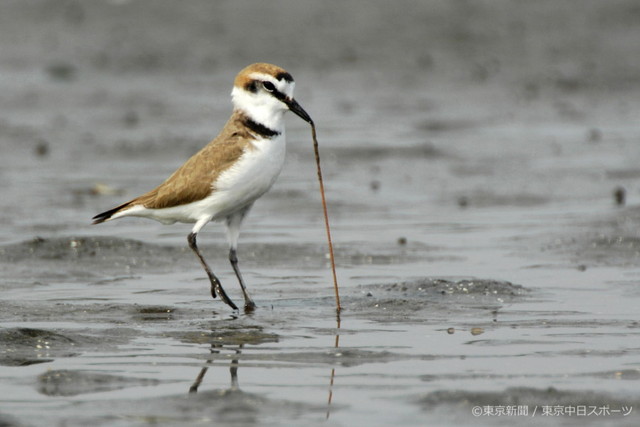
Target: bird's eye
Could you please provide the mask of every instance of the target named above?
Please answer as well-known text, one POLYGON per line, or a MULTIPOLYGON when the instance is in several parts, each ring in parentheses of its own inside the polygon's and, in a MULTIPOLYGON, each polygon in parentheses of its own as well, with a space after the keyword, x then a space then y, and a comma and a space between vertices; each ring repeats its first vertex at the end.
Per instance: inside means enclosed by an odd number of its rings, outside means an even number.
POLYGON ((276 89, 274 85, 271 82, 265 81, 261 84, 263 84, 264 89, 268 91, 269 92, 274 92, 276 89))

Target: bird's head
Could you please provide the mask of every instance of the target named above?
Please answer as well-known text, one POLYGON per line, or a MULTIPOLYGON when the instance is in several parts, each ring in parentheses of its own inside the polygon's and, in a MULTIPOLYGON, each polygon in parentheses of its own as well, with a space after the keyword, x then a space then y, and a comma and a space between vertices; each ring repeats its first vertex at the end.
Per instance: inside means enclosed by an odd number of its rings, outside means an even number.
POLYGON ((283 69, 275 65, 264 63, 255 63, 245 68, 236 76, 232 93, 232 97, 235 108, 241 110, 256 122, 274 129, 279 128, 284 112, 290 110, 310 124, 314 122, 306 111, 297 103, 293 96, 295 83, 291 75, 283 69))

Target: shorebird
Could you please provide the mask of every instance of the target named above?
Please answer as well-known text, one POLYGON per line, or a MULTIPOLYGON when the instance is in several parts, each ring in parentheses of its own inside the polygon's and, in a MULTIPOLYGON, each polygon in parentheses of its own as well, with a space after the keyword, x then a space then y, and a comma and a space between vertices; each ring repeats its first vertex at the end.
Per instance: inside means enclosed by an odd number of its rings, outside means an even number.
POLYGON ((255 201, 270 189, 282 169, 285 157, 285 136, 284 113, 290 110, 313 126, 312 119, 293 97, 295 82, 290 74, 278 66, 265 63, 255 63, 241 70, 235 79, 231 95, 234 108, 231 116, 217 137, 188 160, 158 187, 121 205, 93 217, 93 224, 128 216, 146 217, 168 225, 176 222, 195 223, 187 238, 189 246, 198 258, 211 283, 211 294, 214 299, 217 295, 234 310, 239 309, 227 295, 198 248, 196 241, 197 234, 209 221, 225 221, 229 250, 229 260, 241 287, 245 302, 245 310, 252 311, 256 305, 250 297, 238 266, 237 245, 241 224, 255 201))

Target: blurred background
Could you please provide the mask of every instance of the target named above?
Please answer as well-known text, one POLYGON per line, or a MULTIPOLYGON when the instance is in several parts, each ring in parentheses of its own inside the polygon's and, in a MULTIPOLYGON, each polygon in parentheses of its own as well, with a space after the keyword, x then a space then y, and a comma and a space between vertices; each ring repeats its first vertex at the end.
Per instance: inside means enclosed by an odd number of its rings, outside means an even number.
POLYGON ((251 62, 266 60, 294 69, 309 68, 321 73, 356 67, 385 71, 388 83, 403 81, 408 89, 417 76, 484 83, 498 80, 505 85, 514 85, 530 96, 539 88, 547 86, 566 91, 593 88, 624 90, 635 88, 638 82, 638 18, 640 6, 633 0, 524 1, 498 1, 445 0, 388 2, 379 0, 304 2, 285 0, 262 2, 239 0, 177 2, 140 0, 64 0, 10 1, 2 3, 2 51, 3 69, 26 72, 45 71, 53 78, 62 78, 62 68, 68 68, 67 79, 82 80, 91 74, 182 72, 217 74, 220 69, 237 69, 251 62))
MULTIPOLYGON (((55 223, 62 229, 108 207, 110 203, 83 204, 91 193, 130 191, 110 199, 114 202, 150 188, 216 134, 230 111, 228 96, 235 73, 251 62, 273 62, 289 70, 298 82, 297 97, 317 122, 330 176, 346 163, 363 166, 359 184, 341 197, 346 204, 380 188, 379 195, 394 197, 383 192, 412 180, 411 194, 422 194, 421 201, 488 205, 518 193, 531 203, 572 194, 584 198, 607 197, 619 186, 636 199, 640 174, 637 164, 637 97, 640 81, 640 4, 634 0, 504 1, 450 0, 434 1, 270 1, 44 0, 36 1, 6 0, 0 6, 0 174, 4 193, 0 223, 9 227, 0 240, 14 240, 24 232, 34 233, 55 223), (411 170, 406 177, 378 165, 389 149, 402 158, 422 158, 434 174, 411 170), (453 162, 444 171, 436 160, 444 158, 453 162), (580 162, 580 173, 568 174, 574 162, 580 162), (530 164, 543 156, 547 162, 530 164), (601 184, 592 190, 587 182, 601 184)), ((308 132, 303 123, 290 119, 293 139, 306 141, 308 132)), ((297 162, 297 143, 291 145, 290 163, 297 162)), ((283 180, 298 173, 285 171, 283 180)))

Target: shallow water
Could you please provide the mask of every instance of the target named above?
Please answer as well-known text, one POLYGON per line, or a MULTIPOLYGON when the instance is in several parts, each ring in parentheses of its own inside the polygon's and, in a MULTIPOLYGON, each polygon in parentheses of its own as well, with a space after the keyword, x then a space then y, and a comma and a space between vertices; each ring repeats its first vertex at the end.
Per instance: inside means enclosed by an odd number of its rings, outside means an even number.
MULTIPOLYGON (((509 2, 407 2, 403 12, 382 2, 367 12, 350 2, 304 9, 299 3, 281 0, 264 9, 243 1, 214 6, 202 1, 180 10, 172 3, 94 1, 32 4, 9 2, 0 6, 0 105, 0 177, 3 183, 0 214, 0 424, 13 425, 407 425, 512 425, 516 423, 638 425, 640 332, 639 137, 637 98, 637 29, 628 16, 638 12, 632 2, 581 2, 582 15, 548 2, 516 6, 509 2), (248 62, 267 59, 285 66, 297 79, 296 97, 317 123, 344 310, 337 320, 309 130, 302 121, 288 117, 288 161, 277 185, 253 208, 240 238, 240 265, 258 309, 253 314, 235 313, 209 296, 208 281, 186 243, 189 225, 166 226, 135 218, 90 227, 91 216, 155 186, 216 133, 229 111, 228 94, 234 74, 248 62), (615 204, 614 191, 624 187, 625 203, 615 204), (283 31, 274 35, 253 12, 283 31)), ((220 225, 210 224, 199 239, 202 250, 236 304, 240 299, 220 225)))

